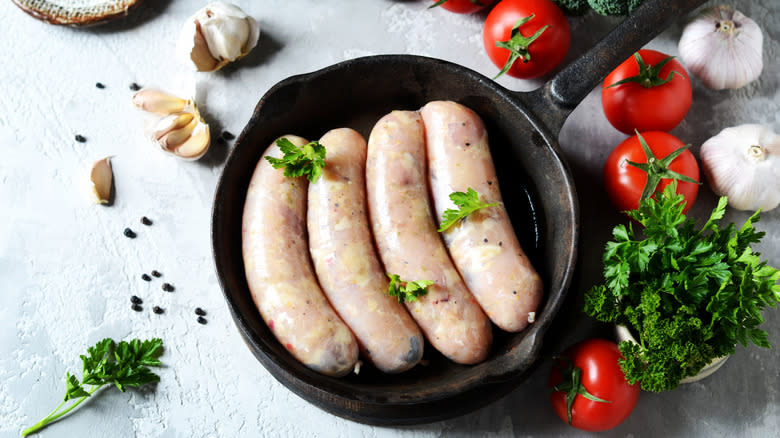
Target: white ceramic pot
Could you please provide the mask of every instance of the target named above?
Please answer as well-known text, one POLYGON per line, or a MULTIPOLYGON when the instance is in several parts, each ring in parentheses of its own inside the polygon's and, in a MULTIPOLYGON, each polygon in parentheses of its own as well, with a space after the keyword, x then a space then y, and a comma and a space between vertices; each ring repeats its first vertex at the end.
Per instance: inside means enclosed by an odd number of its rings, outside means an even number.
MULTIPOLYGON (((714 359, 707 365, 696 375, 683 378, 680 383, 690 383, 698 381, 707 377, 719 369, 725 362, 729 356, 723 356, 714 359)), ((616 336, 620 342, 624 341, 637 342, 626 326, 622 325, 615 325, 616 336)))

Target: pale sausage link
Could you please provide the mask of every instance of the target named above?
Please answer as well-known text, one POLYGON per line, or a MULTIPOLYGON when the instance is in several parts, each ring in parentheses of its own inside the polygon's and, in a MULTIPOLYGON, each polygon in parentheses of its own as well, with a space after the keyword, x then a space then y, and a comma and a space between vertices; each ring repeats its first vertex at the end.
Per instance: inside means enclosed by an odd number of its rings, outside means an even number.
POLYGON ((347 127, 328 131, 319 141, 326 149, 325 165, 321 178, 309 186, 307 220, 311 255, 320 284, 327 298, 355 335, 365 358, 383 372, 398 373, 413 367, 422 357, 424 342, 421 331, 402 305, 394 298, 387 295, 388 279, 378 258, 368 221, 365 180, 366 140, 357 132, 347 127))
MULTIPOLYGON (((306 235, 307 180, 303 177, 293 178, 284 177, 282 169, 275 169, 265 160, 266 155, 281 157, 280 149, 272 143, 260 160, 250 181, 243 212, 242 249, 247 281, 254 301, 262 317, 280 343, 286 347, 293 356, 305 365, 320 373, 332 376, 343 376, 353 370, 358 356, 358 345, 353 335, 332 308, 319 287, 311 263, 306 235)), ((287 136, 298 147, 308 142, 300 137, 287 136)))
POLYGON ((457 209, 449 197, 452 192, 466 192, 469 187, 480 193, 480 200, 487 203, 498 203, 498 206, 478 210, 443 233, 445 242, 454 262, 469 288, 491 320, 501 329, 511 332, 521 331, 532 322, 543 295, 542 281, 520 246, 502 200, 488 143, 488 135, 482 120, 472 110, 455 102, 435 101, 425 105, 421 110, 426 132, 431 191, 439 221, 446 209, 457 209))

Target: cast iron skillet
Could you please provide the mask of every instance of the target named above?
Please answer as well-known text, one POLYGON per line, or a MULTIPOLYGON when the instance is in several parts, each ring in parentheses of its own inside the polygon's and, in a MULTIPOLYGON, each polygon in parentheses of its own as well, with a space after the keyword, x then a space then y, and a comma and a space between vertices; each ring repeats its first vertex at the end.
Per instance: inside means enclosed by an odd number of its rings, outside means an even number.
POLYGON ((262 365, 280 382, 306 400, 331 413, 360 422, 383 425, 426 423, 453 417, 478 408, 508 393, 526 377, 539 354, 544 334, 564 300, 575 265, 579 229, 578 202, 570 172, 559 151, 556 137, 568 114, 607 73, 667 26, 669 22, 686 14, 704 0, 647 1, 586 54, 565 68, 541 89, 528 93, 513 93, 480 74, 458 65, 436 59, 403 55, 383 55, 354 59, 308 74, 291 77, 272 87, 261 99, 226 163, 217 188, 212 217, 212 236, 214 259, 221 286, 239 332, 262 365), (257 312, 246 283, 241 252, 241 224, 243 205, 250 177, 265 148, 281 134, 295 134, 315 140, 329 129, 346 126, 359 130, 367 139, 374 122, 393 109, 416 110, 430 100, 455 100, 475 110, 485 121, 505 203, 522 244, 543 277, 547 296, 533 326, 516 335, 496 331, 491 357, 476 366, 460 366, 449 361, 428 347, 424 358, 428 364, 399 375, 384 375, 366 365, 359 374, 338 379, 323 376, 301 365, 277 342, 257 312))

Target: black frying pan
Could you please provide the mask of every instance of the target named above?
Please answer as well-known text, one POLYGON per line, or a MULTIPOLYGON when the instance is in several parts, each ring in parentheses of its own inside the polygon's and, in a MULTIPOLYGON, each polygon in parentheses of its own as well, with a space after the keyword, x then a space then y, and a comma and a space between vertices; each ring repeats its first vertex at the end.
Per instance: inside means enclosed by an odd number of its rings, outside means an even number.
POLYGON ((391 425, 422 423, 453 417, 478 408, 508 393, 526 377, 539 355, 544 334, 564 300, 575 266, 579 227, 579 208, 573 180, 557 145, 557 135, 570 111, 616 66, 649 41, 675 19, 685 15, 705 0, 647 1, 587 53, 569 65, 538 91, 526 93, 511 92, 477 72, 443 60, 407 55, 383 55, 354 59, 308 74, 291 77, 272 87, 261 99, 226 163, 215 194, 212 223, 213 251, 218 277, 239 332, 262 365, 279 381, 306 400, 336 415, 365 423, 391 425), (301 365, 277 342, 257 312, 246 283, 241 252, 241 214, 250 177, 265 148, 279 135, 294 134, 316 139, 329 129, 346 126, 359 130, 366 138, 377 119, 394 109, 416 110, 431 100, 455 100, 475 110, 485 120, 504 200, 521 243, 546 282, 546 298, 533 326, 516 335, 496 331, 493 352, 487 361, 471 367, 454 364, 427 347, 425 358, 428 364, 399 375, 386 375, 365 366, 360 374, 339 379, 323 376, 301 365))

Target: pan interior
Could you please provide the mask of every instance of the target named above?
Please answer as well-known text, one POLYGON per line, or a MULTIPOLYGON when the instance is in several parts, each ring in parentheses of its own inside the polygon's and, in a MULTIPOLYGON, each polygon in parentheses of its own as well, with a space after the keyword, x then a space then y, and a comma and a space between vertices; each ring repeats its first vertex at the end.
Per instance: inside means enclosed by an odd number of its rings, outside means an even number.
POLYGON ((213 229, 214 256, 223 290, 237 325, 252 351, 269 371, 305 398, 318 397, 320 393, 372 404, 404 404, 435 401, 478 388, 494 379, 505 380, 521 376, 535 361, 542 335, 563 298, 573 262, 573 240, 576 216, 571 185, 567 171, 555 152, 549 136, 536 128, 533 116, 529 115, 513 95, 481 75, 450 63, 418 57, 386 56, 352 60, 311 74, 292 77, 276 85, 262 98, 223 170, 215 201, 213 229), (496 330, 493 350, 488 360, 476 366, 460 366, 447 360, 430 348, 426 348, 425 358, 428 364, 399 375, 386 375, 365 366, 359 374, 337 379, 322 376, 301 365, 278 344, 258 314, 246 285, 241 254, 241 215, 249 179, 265 148, 281 134, 295 134, 314 140, 333 127, 352 127, 367 138, 375 122, 393 109, 416 110, 431 100, 454 100, 471 108, 481 116, 487 128, 502 195, 521 243, 545 282, 546 298, 535 324, 520 334, 509 334, 496 330))

